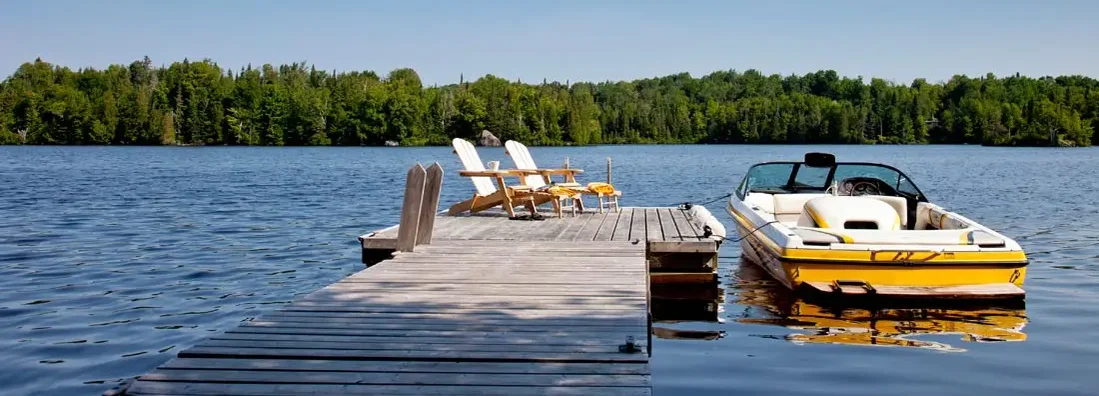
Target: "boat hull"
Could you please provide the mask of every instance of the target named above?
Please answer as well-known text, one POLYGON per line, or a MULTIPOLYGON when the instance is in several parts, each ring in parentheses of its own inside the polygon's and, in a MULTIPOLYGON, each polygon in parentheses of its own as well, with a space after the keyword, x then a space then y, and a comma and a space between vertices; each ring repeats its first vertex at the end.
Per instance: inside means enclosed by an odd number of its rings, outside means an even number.
POLYGON ((875 254, 881 252, 840 252, 829 250, 806 251, 800 250, 786 255, 772 247, 773 243, 739 223, 737 232, 746 237, 740 242, 744 256, 764 269, 779 282, 793 290, 804 289, 815 291, 827 290, 849 294, 892 294, 896 297, 930 298, 935 297, 1014 298, 1022 296, 1021 287, 1026 275, 1026 259, 1022 252, 951 254, 916 257, 907 252, 891 252, 887 255, 875 254), (869 287, 836 287, 831 285, 847 282, 863 283, 869 287))

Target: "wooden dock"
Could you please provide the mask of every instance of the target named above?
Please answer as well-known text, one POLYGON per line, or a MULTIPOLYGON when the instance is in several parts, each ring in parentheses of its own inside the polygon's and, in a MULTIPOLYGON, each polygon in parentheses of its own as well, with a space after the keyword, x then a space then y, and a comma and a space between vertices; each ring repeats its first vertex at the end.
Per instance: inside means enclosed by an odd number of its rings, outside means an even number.
MULTIPOLYGON (((699 214, 700 206, 689 210, 676 207, 626 207, 618 211, 566 214, 561 219, 548 214, 542 221, 510 220, 503 212, 491 212, 459 216, 437 215, 434 220, 433 241, 523 241, 588 242, 637 242, 643 245, 650 268, 653 283, 716 283, 718 238, 707 236, 705 228, 711 220, 699 214)), ((397 225, 389 228, 361 236, 364 263, 370 264, 386 258, 397 249, 397 225)))
POLYGON ((648 287, 644 245, 624 241, 589 243, 530 241, 435 241, 359 272, 292 303, 180 352, 177 358, 140 377, 124 391, 131 395, 455 394, 541 394, 650 394, 648 287))
POLYGON ((717 242, 725 231, 704 208, 630 208, 602 213, 582 213, 533 221, 513 220, 497 212, 460 216, 436 216, 443 172, 437 163, 426 170, 418 164, 409 170, 400 225, 360 237, 366 269, 178 353, 177 357, 149 373, 104 393, 110 395, 313 395, 318 394, 651 395, 650 367, 652 323, 650 281, 670 278, 678 282, 711 282, 715 281, 717 242))

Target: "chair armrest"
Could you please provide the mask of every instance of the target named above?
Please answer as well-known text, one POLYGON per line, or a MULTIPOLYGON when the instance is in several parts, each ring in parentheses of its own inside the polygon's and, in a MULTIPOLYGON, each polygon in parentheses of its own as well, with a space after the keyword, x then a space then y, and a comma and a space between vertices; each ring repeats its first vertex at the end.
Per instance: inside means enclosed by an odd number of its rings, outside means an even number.
POLYGON ((458 173, 460 176, 471 177, 489 177, 506 176, 510 174, 505 171, 501 170, 497 171, 485 170, 476 171, 466 170, 459 170, 458 173))
POLYGON ((582 169, 570 168, 568 169, 535 169, 539 174, 562 175, 573 175, 585 172, 582 169))
POLYGON ((570 168, 568 169, 536 169, 535 171, 542 176, 546 183, 551 183, 553 175, 563 175, 565 183, 575 183, 575 175, 584 171, 581 169, 576 169, 570 168))

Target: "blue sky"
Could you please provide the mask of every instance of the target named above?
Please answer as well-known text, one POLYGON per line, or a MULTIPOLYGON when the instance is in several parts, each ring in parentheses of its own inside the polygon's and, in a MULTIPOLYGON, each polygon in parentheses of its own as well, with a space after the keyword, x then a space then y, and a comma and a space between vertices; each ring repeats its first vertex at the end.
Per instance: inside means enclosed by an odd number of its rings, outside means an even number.
POLYGON ((490 73, 510 79, 576 81, 628 80, 684 72, 699 76, 718 70, 756 68, 766 73, 797 74, 831 68, 846 76, 874 76, 906 83, 920 76, 937 82, 956 74, 980 75, 984 73, 1042 75, 1081 74, 1099 77, 1099 1, 1048 0, 860 1, 826 0, 689 1, 537 1, 441 0, 370 1, 206 0, 176 1, 136 0, 81 1, 34 0, 6 2, 0 11, 0 75, 8 75, 20 64, 36 57, 73 68, 128 63, 148 54, 157 65, 180 60, 209 58, 234 69, 247 64, 307 62, 328 70, 375 70, 382 74, 398 67, 414 67, 426 84, 457 82, 461 73, 470 78, 490 73))

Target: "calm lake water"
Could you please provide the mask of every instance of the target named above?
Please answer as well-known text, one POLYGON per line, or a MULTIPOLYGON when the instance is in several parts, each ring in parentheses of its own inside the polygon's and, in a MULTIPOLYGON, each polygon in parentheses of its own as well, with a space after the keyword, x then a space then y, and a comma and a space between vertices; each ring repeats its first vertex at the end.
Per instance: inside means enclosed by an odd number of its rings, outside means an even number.
MULTIPOLYGON (((356 236, 396 223, 404 173, 414 161, 439 161, 448 172, 443 187, 444 205, 469 196, 473 186, 455 174, 460 164, 448 148, 210 148, 0 147, 0 395, 98 394, 122 379, 145 373, 200 340, 362 269, 356 236)), ((1023 394, 1094 395, 1099 387, 1099 203, 1099 149, 1019 149, 964 146, 609 146, 577 148, 532 148, 533 155, 542 167, 560 166, 567 155, 573 167, 586 169, 585 180, 604 180, 606 157, 613 157, 615 185, 626 192, 622 205, 659 206, 702 201, 729 192, 751 163, 769 160, 798 160, 805 151, 830 151, 843 160, 888 162, 906 171, 931 199, 1017 239, 1032 258, 1025 305, 950 310, 929 308, 868 310, 821 307, 790 296, 749 263, 740 263, 737 243, 722 248, 721 284, 715 289, 656 293, 657 316, 652 363, 655 394, 937 394, 942 395, 1023 394)), ((500 148, 481 148, 482 159, 512 164, 500 148)), ((731 221, 719 202, 708 206, 731 230, 731 221)))

